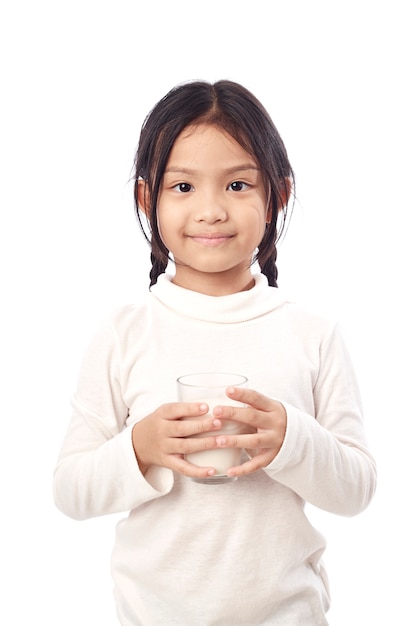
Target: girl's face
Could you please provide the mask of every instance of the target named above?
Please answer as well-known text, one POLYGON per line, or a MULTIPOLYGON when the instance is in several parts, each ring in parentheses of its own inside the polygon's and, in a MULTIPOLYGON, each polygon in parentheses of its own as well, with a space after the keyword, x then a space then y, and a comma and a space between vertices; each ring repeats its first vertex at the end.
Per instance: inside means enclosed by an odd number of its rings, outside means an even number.
MULTIPOLYGON (((254 251, 262 239, 269 216, 267 192, 257 162, 229 135, 215 126, 205 125, 189 126, 179 135, 172 149, 161 185, 158 206, 158 216, 159 232, 164 243, 175 259, 176 272, 173 282, 182 287, 211 295, 226 295, 250 288, 254 284, 250 267, 254 251)), ((141 208, 145 207, 144 184, 139 185, 139 197, 141 208)))

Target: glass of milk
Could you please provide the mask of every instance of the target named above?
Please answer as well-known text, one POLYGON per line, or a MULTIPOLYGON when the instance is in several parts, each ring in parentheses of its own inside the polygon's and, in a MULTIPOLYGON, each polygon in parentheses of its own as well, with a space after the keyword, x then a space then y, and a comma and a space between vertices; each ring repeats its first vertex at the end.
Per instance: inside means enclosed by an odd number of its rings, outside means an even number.
MULTIPOLYGON (((247 387, 247 379, 244 375, 224 373, 211 372, 185 375, 177 379, 178 400, 188 402, 205 402, 209 408, 208 416, 210 415, 214 407, 218 405, 246 406, 226 396, 225 391, 227 387, 247 387)), ((214 476, 199 478, 192 478, 195 482, 213 484, 219 484, 234 481, 237 477, 227 477, 227 470, 231 467, 241 463, 242 448, 216 448, 192 453, 185 456, 186 460, 195 465, 203 467, 213 467, 217 470, 214 476)), ((231 420, 222 420, 222 428, 213 432, 199 433, 193 437, 201 437, 236 434, 242 434, 249 431, 245 425, 231 420)), ((193 417, 188 419, 202 419, 193 417)))

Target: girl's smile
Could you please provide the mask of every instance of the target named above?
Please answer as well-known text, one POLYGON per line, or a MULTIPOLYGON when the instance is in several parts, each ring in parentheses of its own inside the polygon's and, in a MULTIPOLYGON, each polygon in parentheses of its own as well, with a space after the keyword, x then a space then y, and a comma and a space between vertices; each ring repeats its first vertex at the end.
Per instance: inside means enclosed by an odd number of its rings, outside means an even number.
POLYGON ((209 247, 215 247, 226 243, 232 239, 233 235, 217 232, 212 233, 208 232, 209 233, 203 233, 188 235, 193 241, 201 245, 209 247))
MULTIPOLYGON (((158 224, 161 238, 175 260, 175 283, 185 288, 213 295, 223 295, 247 289, 252 280, 251 265, 253 254, 263 237, 268 216, 266 191, 258 165, 252 156, 225 131, 211 125, 200 124, 185 129, 176 140, 169 156, 160 191, 158 206, 158 224)), ((145 186, 142 181, 138 188, 140 205, 146 210, 145 186)))

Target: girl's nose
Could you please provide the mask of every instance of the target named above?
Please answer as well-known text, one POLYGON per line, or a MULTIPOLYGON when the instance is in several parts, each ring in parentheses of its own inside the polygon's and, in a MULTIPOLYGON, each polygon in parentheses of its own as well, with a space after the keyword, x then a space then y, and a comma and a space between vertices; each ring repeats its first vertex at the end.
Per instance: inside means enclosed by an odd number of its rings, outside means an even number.
POLYGON ((194 219, 197 221, 201 221, 209 223, 221 222, 227 220, 227 213, 224 201, 218 194, 211 193, 207 193, 196 199, 196 207, 194 215, 194 219))

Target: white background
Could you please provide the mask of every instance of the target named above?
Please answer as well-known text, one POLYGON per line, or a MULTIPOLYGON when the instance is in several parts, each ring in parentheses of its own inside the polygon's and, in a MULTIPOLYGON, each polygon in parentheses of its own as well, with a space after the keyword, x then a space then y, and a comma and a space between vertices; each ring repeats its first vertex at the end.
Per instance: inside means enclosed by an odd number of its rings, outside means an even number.
POLYGON ((0 221, 1 287, 1 419, 0 455, 2 488, 1 547, 2 596, 0 622, 9 626, 37 623, 67 626, 115 625, 109 562, 116 519, 106 518, 79 523, 68 519, 54 508, 51 492, 52 472, 70 414, 69 402, 86 342, 102 318, 121 304, 139 300, 148 287, 149 253, 135 220, 129 178, 140 127, 147 112, 173 85, 190 78, 229 78, 243 83, 265 104, 281 132, 297 176, 297 202, 289 233, 279 252, 280 285, 298 298, 339 316, 344 328, 362 388, 369 439, 379 467, 379 490, 368 511, 349 520, 311 512, 330 543, 326 555, 334 605, 329 615, 331 626, 415 624, 415 419, 415 282, 416 64, 415 21, 412 1, 274 1, 169 2, 16 0, 0 10, 1 74, 1 206, 0 221))

